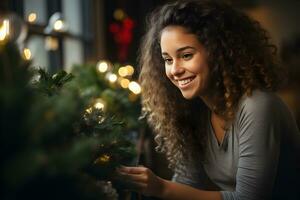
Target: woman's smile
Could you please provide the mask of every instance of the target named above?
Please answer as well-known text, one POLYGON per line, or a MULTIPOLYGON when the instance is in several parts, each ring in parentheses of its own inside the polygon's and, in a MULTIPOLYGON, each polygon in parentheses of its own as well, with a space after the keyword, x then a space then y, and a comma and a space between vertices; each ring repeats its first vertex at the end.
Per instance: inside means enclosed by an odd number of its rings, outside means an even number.
POLYGON ((186 78, 178 80, 177 79, 178 85, 178 86, 180 89, 184 89, 190 86, 195 78, 197 77, 195 76, 186 78))

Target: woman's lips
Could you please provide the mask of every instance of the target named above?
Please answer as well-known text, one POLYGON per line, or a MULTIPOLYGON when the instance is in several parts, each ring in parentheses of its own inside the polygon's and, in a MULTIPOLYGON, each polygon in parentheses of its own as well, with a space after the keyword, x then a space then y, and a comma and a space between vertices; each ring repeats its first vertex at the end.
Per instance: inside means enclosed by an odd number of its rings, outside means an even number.
POLYGON ((179 88, 183 89, 189 86, 191 82, 195 79, 195 75, 194 77, 190 77, 183 79, 177 80, 178 86, 179 88))

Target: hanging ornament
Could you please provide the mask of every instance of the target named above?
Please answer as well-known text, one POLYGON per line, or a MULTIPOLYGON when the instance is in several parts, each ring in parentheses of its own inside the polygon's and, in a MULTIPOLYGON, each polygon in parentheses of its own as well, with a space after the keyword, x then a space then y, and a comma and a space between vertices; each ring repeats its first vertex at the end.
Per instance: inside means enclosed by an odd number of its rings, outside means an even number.
POLYGON ((127 15, 122 9, 117 9, 114 13, 114 18, 115 18, 117 22, 111 23, 110 22, 109 29, 109 30, 113 35, 114 40, 117 45, 118 51, 118 58, 120 62, 125 62, 127 59, 128 55, 129 47, 132 42, 133 38, 133 29, 135 25, 135 24, 134 20, 127 15))

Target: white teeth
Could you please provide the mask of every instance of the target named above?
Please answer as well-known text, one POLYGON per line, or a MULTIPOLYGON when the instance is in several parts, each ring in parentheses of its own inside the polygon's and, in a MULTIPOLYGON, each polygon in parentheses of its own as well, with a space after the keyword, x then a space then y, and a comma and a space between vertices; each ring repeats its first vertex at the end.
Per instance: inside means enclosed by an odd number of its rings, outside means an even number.
POLYGON ((192 81, 194 78, 187 78, 189 79, 180 80, 177 82, 181 85, 185 85, 192 81))

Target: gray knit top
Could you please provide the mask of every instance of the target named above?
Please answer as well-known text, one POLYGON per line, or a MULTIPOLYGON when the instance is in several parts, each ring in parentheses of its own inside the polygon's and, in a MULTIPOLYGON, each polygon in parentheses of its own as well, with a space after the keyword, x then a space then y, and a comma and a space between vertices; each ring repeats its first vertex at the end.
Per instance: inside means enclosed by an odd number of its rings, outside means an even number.
POLYGON ((187 170, 187 174, 175 173, 172 180, 178 182, 197 188, 207 190, 220 190, 223 200, 249 200, 272 199, 292 199, 300 197, 300 181, 299 170, 300 158, 299 154, 300 150, 300 134, 294 119, 285 104, 273 93, 256 90, 251 97, 243 97, 240 102, 239 108, 235 119, 230 128, 226 131, 222 142, 219 144, 214 134, 211 124, 209 124, 209 131, 206 162, 202 163, 195 158, 194 160, 184 166, 187 170))

